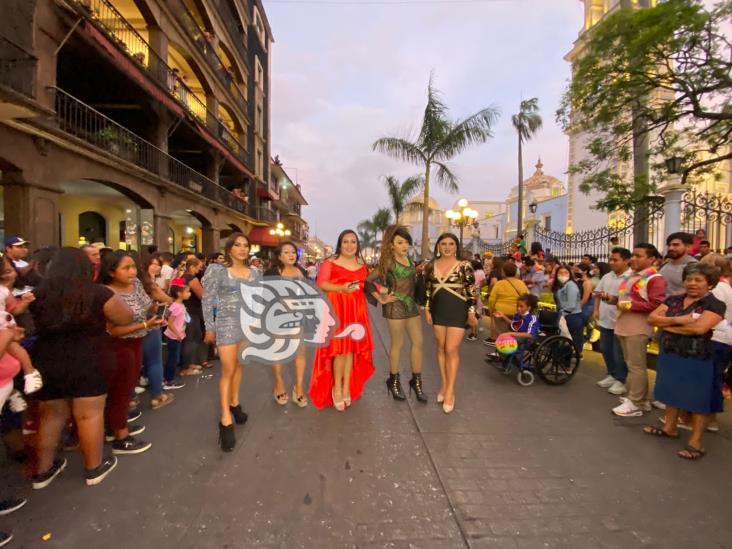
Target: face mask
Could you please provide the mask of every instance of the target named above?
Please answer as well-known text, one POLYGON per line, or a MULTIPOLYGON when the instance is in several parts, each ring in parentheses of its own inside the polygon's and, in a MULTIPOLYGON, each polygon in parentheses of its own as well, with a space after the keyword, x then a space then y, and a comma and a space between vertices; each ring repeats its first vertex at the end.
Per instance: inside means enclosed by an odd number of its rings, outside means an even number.
POLYGON ((569 277, 567 276, 559 276, 557 277, 560 282, 564 284, 565 283, 569 281, 569 277))

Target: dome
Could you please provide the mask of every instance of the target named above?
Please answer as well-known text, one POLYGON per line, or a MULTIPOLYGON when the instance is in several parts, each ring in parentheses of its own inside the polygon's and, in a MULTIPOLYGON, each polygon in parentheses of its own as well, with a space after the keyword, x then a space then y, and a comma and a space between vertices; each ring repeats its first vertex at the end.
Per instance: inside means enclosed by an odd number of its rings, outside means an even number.
MULTIPOLYGON (((428 207, 432 210, 439 210, 441 209, 438 203, 431 197, 429 198, 428 207)), ((418 204, 423 205, 423 195, 420 195, 416 197, 409 201, 409 204, 418 204)))

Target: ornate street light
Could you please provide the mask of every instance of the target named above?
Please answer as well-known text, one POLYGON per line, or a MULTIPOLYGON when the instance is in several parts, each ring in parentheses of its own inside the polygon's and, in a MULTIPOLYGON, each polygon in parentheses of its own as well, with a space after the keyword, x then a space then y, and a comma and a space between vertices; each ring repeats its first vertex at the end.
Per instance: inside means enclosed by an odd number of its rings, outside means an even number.
POLYGON ((449 221, 450 225, 458 227, 460 231, 460 243, 461 249, 463 244, 463 232, 465 227, 474 223, 478 217, 478 213, 476 210, 469 208, 469 204, 467 200, 463 198, 458 201, 457 205, 460 209, 457 211, 450 209, 445 214, 449 221))
POLYGON ((288 237, 291 235, 291 231, 289 229, 285 229, 284 225, 280 221, 275 228, 269 230, 269 234, 273 236, 277 236, 279 241, 284 237, 288 237))
POLYGON ((534 199, 529 205, 529 211, 530 211, 532 215, 536 213, 538 206, 538 205, 534 199))
POLYGON ((683 158, 676 156, 666 159, 665 163, 668 171, 668 172, 673 175, 679 174, 681 172, 683 163, 683 158))

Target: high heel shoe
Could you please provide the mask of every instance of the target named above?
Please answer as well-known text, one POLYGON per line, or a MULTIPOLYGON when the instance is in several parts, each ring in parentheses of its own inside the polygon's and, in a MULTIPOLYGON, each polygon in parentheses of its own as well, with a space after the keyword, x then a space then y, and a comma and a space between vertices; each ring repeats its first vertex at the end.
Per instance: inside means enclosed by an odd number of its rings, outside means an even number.
POLYGON ((442 393, 438 393, 436 398, 438 404, 443 403, 445 399, 444 395, 442 393))
POLYGON ((333 404, 334 408, 338 411, 344 411, 345 409, 345 404, 343 400, 337 401, 336 400, 334 394, 335 396, 334 387, 332 390, 332 396, 333 404))
POLYGON ((390 374, 388 379, 386 381, 387 390, 395 400, 403 401, 407 398, 403 391, 400 381, 400 373, 390 374))
POLYGON ((352 402, 350 391, 348 395, 344 395, 343 400, 344 404, 346 408, 351 406, 352 402))
POLYGON ((233 423, 225 427, 223 424, 219 423, 219 443, 222 450, 226 452, 230 452, 234 449, 236 442, 234 427, 233 423))
POLYGON ((297 395, 296 390, 297 389, 293 388, 292 395, 292 402, 298 406, 302 408, 308 406, 308 401, 304 393, 299 396, 297 395))
POLYGON ((452 404, 448 404, 445 400, 443 403, 443 412, 446 414, 450 414, 454 410, 455 404, 455 397, 453 397, 453 401, 452 404))
POLYGON ((423 390, 422 386, 422 382, 421 373, 413 373, 413 375, 409 382, 410 392, 414 391, 419 402, 426 403, 429 401, 423 390))
POLYGON ((234 406, 230 406, 230 413, 231 413, 235 423, 240 425, 245 424, 248 418, 248 414, 243 411, 240 404, 234 406))

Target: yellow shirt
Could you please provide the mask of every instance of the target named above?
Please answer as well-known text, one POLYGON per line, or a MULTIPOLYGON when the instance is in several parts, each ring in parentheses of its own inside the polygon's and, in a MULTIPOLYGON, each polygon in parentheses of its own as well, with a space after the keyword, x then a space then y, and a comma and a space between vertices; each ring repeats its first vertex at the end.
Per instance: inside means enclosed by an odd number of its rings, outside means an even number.
POLYGON ((491 312, 498 311, 510 317, 517 313, 517 302, 519 297, 530 293, 524 282, 517 278, 510 278, 496 282, 490 294, 488 301, 488 308, 491 312))

